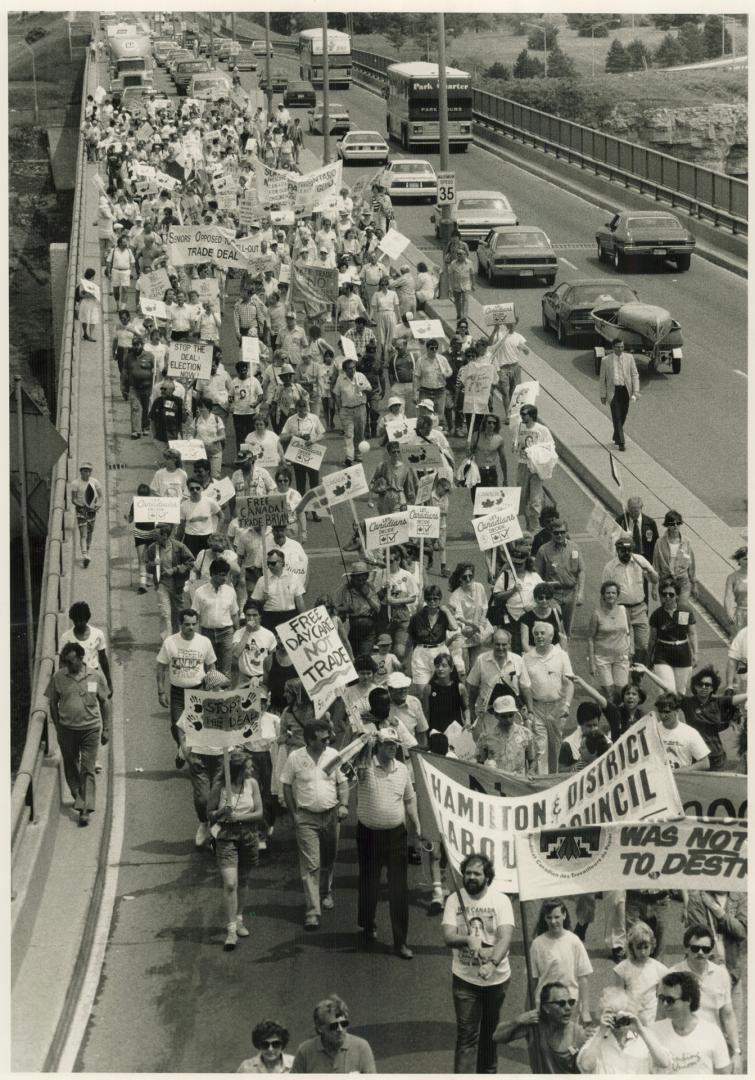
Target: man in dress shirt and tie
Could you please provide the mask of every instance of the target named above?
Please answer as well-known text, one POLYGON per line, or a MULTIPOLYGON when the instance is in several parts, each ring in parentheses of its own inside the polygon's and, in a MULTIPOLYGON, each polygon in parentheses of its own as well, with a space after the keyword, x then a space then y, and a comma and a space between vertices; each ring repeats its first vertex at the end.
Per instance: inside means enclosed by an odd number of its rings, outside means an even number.
POLYGON ((602 405, 608 402, 614 427, 613 441, 621 452, 625 450, 624 424, 628 414, 630 401, 637 401, 639 397, 639 377, 634 357, 628 353, 624 353, 624 346, 622 340, 614 340, 612 353, 604 356, 600 374, 600 394, 602 405))
POLYGON ((639 554, 652 563, 655 545, 658 539, 658 529, 656 521, 643 513, 643 502, 639 496, 630 496, 627 502, 625 511, 615 517, 616 522, 620 524, 626 532, 632 536, 633 548, 634 553, 639 554))

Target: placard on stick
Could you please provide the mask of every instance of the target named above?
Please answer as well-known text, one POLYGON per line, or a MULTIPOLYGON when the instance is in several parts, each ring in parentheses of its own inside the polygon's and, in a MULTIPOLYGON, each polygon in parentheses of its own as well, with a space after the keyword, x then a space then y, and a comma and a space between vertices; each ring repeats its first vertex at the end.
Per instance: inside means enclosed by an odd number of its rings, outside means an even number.
POLYGON ((485 551, 513 541, 522 537, 522 532, 517 513, 511 510, 503 510, 472 519, 472 523, 480 550, 485 551))
POLYGON ((192 379, 210 379, 211 373, 213 345, 209 343, 199 343, 184 341, 171 341, 169 345, 167 364, 167 375, 192 379))

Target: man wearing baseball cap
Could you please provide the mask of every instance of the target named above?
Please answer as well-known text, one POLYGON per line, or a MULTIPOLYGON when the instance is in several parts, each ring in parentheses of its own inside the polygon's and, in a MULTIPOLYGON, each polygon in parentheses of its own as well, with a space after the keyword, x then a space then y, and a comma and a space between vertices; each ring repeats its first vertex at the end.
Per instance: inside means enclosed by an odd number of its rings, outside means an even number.
POLYGON ((509 695, 503 695, 496 698, 488 708, 497 727, 480 738, 477 748, 477 761, 495 768, 523 776, 535 771, 536 755, 533 734, 524 726, 514 698, 509 695))
POLYGON ((376 913, 382 866, 387 866, 390 913, 394 950, 398 957, 409 960, 414 956, 406 943, 408 929, 409 907, 407 872, 407 819, 418 836, 420 827, 415 796, 410 774, 406 765, 396 760, 399 738, 397 730, 393 726, 379 728, 376 736, 375 753, 366 766, 358 768, 357 831, 357 847, 359 871, 358 896, 358 924, 369 944, 377 938, 376 913))
POLYGON ((387 677, 386 684, 390 694, 391 702, 389 717, 389 722, 396 726, 401 722, 414 738, 421 749, 427 749, 427 738, 428 724, 423 712, 420 700, 415 696, 408 693, 411 682, 410 678, 400 671, 394 671, 387 677))

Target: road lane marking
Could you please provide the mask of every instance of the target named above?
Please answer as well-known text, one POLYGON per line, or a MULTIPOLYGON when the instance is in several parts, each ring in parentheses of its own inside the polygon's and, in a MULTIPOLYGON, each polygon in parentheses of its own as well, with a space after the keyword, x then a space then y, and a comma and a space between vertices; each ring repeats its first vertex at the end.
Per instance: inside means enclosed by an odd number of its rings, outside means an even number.
POLYGON ((578 267, 567 259, 561 256, 560 255, 559 260, 575 270, 578 270, 578 267))
POLYGON ((735 373, 745 378, 748 378, 748 374, 738 369, 733 369, 734 373, 735 373))

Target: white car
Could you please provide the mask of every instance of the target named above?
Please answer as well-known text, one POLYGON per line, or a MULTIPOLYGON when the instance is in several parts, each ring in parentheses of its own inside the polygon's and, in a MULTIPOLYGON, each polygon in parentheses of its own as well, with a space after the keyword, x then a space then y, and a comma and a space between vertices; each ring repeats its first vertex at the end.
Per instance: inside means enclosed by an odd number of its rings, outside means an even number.
POLYGON ((349 161, 377 160, 382 164, 387 164, 389 156, 389 148, 383 137, 376 131, 351 131, 337 142, 337 153, 346 165, 349 161))
POLYGON ((437 177, 431 164, 423 159, 402 158, 389 161, 382 173, 380 181, 387 190, 392 199, 399 198, 427 198, 429 202, 437 198, 437 177))
MULTIPOLYGON (((492 190, 459 190, 455 202, 451 209, 451 219, 457 223, 461 238, 475 245, 483 240, 490 230, 502 226, 515 226, 519 224, 516 213, 503 193, 492 190)), ((440 207, 431 219, 435 224, 436 236, 439 235, 440 207)))

